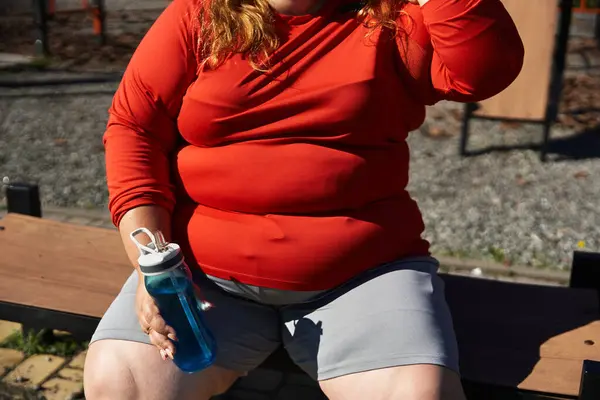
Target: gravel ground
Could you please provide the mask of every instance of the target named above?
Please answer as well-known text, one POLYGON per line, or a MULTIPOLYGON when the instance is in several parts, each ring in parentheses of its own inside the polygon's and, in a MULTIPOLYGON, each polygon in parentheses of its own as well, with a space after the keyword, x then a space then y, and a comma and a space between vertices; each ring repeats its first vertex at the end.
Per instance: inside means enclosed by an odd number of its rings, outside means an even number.
MULTIPOLYGON (((107 85, 73 88, 63 91, 59 89, 33 90, 0 90, 0 176, 7 177, 12 181, 40 182, 44 204, 67 207, 95 208, 104 207, 107 201, 103 148, 101 138, 106 122, 108 108, 116 85, 107 85)), ((4 192, 0 196, 0 201, 4 201, 4 192)))
MULTIPOLYGON (((539 152, 529 149, 523 149, 541 140, 541 127, 533 125, 510 126, 488 121, 474 121, 469 146, 472 151, 493 146, 517 149, 493 152, 463 159, 457 155, 459 121, 448 116, 461 109, 461 104, 444 103, 433 108, 422 131, 435 131, 443 126, 454 135, 436 139, 424 134, 411 134, 410 141, 412 155, 410 191, 419 203, 425 218, 427 238, 431 240, 434 252, 469 257, 491 257, 497 261, 522 265, 564 268, 569 265, 573 250, 583 247, 597 251, 600 247, 600 220, 597 209, 597 200, 600 195, 600 162, 599 158, 569 159, 570 154, 553 154, 554 161, 546 163, 539 162, 539 152)), ((583 135, 587 143, 581 143, 582 149, 592 148, 600 158, 600 132, 584 135, 556 127, 553 132, 554 141, 551 147, 558 150, 568 148, 571 141, 578 141, 583 135)))

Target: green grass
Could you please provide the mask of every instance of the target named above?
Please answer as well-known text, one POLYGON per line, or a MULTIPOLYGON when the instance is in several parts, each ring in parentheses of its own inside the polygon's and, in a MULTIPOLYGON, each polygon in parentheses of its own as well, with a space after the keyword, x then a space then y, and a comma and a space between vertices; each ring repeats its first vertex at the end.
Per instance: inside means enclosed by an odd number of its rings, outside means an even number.
POLYGON ((89 343, 78 341, 68 334, 63 334, 49 335, 49 330, 42 330, 38 332, 30 332, 24 336, 20 331, 16 331, 1 343, 0 347, 13 349, 21 351, 27 356, 38 354, 47 354, 65 357, 71 357, 86 349, 89 343))
POLYGON ((490 246, 488 249, 489 256, 496 262, 498 263, 502 263, 511 262, 508 259, 504 250, 500 248, 498 248, 494 246, 490 246))

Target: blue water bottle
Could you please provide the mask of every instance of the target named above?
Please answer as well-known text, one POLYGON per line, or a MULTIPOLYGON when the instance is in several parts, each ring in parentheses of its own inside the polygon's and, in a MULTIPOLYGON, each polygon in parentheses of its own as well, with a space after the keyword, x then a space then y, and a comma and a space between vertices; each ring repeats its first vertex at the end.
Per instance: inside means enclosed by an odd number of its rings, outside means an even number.
POLYGON ((147 228, 139 228, 131 233, 130 237, 140 251, 138 261, 146 289, 154 300, 165 322, 175 330, 178 339, 174 343, 176 351, 173 362, 184 372, 193 373, 204 369, 213 364, 216 354, 216 340, 205 324, 203 313, 210 307, 210 303, 197 299, 190 270, 186 264, 180 248, 176 243, 166 243, 161 232, 151 233, 147 228), (146 245, 139 243, 135 236, 144 232, 152 241, 146 245))

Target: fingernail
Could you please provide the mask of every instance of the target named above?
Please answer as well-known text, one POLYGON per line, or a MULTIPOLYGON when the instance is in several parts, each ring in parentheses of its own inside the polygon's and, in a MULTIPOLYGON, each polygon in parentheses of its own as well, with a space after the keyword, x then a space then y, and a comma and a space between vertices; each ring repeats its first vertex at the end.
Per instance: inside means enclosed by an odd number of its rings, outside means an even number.
POLYGON ((171 350, 172 349, 166 349, 165 351, 171 360, 173 360, 174 356, 173 358, 173 354, 171 350))
POLYGON ((167 335, 168 338, 173 341, 177 341, 177 339, 175 335, 176 334, 171 333, 167 335))
POLYGON ((162 361, 166 361, 167 358, 165 350, 162 350, 161 348, 160 352, 161 358, 164 360, 162 361))

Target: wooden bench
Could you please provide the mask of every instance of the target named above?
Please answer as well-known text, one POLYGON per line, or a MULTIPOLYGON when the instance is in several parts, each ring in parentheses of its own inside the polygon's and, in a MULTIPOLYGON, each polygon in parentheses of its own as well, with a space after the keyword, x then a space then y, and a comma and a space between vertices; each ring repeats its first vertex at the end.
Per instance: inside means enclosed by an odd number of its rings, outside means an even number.
MULTIPOLYGON (((586 253, 577 253, 572 278, 572 288, 510 283, 459 276, 442 275, 446 285, 446 296, 452 311, 460 348, 461 366, 466 390, 470 399, 522 398, 521 393, 555 396, 559 398, 600 399, 600 373, 596 361, 600 361, 600 314, 597 285, 600 280, 600 256, 586 253)), ((0 221, 0 320, 20 321, 26 329, 50 328, 68 331, 83 339, 89 339, 103 313, 116 295, 131 271, 118 234, 115 230, 76 225, 8 212, 0 221)), ((279 350, 265 362, 262 368, 290 371, 297 370, 284 351, 279 350)))

